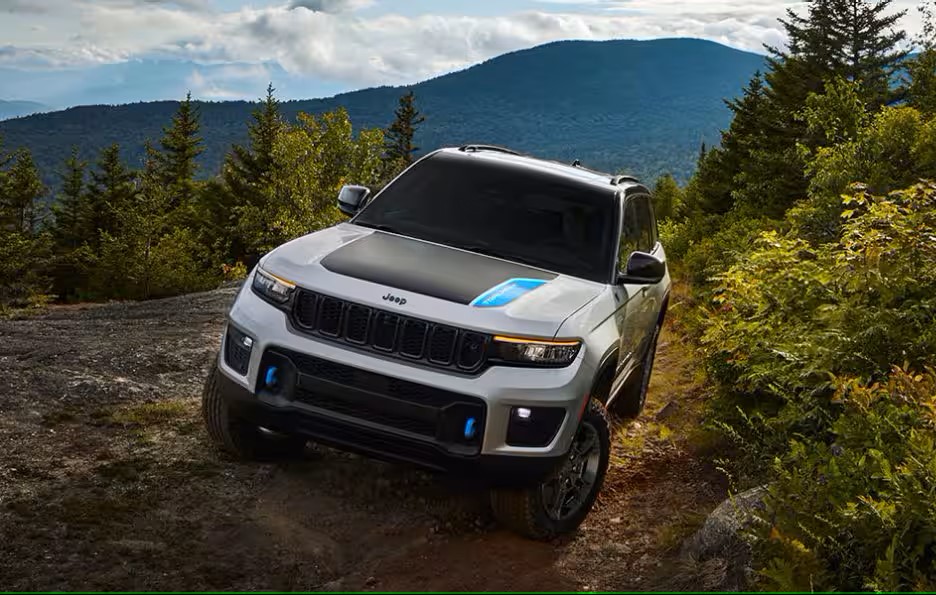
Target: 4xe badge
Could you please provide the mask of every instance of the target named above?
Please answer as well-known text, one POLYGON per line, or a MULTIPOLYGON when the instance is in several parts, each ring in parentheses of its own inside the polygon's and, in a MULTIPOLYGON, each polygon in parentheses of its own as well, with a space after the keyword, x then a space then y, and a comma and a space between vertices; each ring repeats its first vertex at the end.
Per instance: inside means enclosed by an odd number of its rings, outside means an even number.
POLYGON ((383 300, 398 304, 402 306, 408 302, 405 298, 401 298, 388 293, 387 295, 383 296, 383 300))

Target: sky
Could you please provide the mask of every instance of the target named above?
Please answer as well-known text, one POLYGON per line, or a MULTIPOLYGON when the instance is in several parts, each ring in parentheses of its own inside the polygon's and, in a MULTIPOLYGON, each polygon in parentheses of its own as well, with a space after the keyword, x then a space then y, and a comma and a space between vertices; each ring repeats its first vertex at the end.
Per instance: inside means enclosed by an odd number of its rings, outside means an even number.
MULTIPOLYGON (((176 98, 188 91, 198 99, 255 99, 271 80, 283 98, 319 97, 370 86, 408 84, 460 69, 504 53, 562 39, 590 39, 690 37, 708 39, 742 50, 763 52, 763 44, 784 45, 782 29, 777 21, 786 8, 801 9, 804 3, 781 0, 0 0, 0 99, 34 100, 61 107, 86 101, 116 102, 176 98)), ((894 10, 909 9, 902 26, 912 34, 919 30, 918 0, 893 0, 894 10)))

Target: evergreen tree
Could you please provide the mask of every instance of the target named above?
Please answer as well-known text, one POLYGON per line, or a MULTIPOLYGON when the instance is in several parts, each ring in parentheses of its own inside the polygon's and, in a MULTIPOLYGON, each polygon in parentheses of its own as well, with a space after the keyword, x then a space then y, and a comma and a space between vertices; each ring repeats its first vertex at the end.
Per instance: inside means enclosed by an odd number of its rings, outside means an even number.
POLYGON ((204 151, 203 140, 199 135, 200 129, 200 116, 199 111, 192 101, 190 92, 181 103, 169 126, 164 129, 164 135, 160 142, 161 152, 152 154, 156 160, 155 166, 161 179, 171 196, 170 208, 193 209, 197 193, 197 185, 195 178, 198 168, 197 157, 204 151))
POLYGON ((49 246, 48 235, 37 230, 36 220, 39 207, 38 203, 45 190, 30 152, 24 149, 9 155, 0 154, 0 313, 9 306, 22 307, 43 303, 47 300, 48 282, 46 274, 49 258, 49 246))
POLYGON ((413 163, 413 154, 420 149, 414 145, 414 139, 417 127, 426 119, 416 108, 414 92, 410 91, 399 99, 399 106, 395 112, 395 121, 388 127, 386 135, 386 161, 391 164, 400 164, 405 167, 413 163))
POLYGON ((771 86, 783 105, 793 107, 802 105, 809 93, 821 93, 825 82, 838 76, 861 83, 864 94, 863 100, 873 107, 885 104, 895 97, 890 85, 908 52, 897 49, 906 38, 906 32, 893 28, 907 11, 889 12, 892 0, 809 0, 807 15, 803 17, 788 8, 787 19, 780 19, 790 43, 787 52, 770 48, 771 86))
POLYGON ((654 213, 658 221, 674 218, 682 214, 683 201, 682 190, 677 183, 671 174, 667 173, 659 177, 655 185, 653 193, 653 199, 654 213))
POLYGON ((907 96, 909 103, 925 114, 936 114, 936 12, 932 4, 924 4, 919 7, 923 25, 922 30, 915 40, 919 49, 918 53, 908 64, 909 83, 907 87, 907 96))
POLYGON ((91 172, 91 181, 82 219, 82 227, 89 234, 88 241, 93 248, 100 244, 100 233, 117 234, 119 230, 119 213, 130 206, 136 191, 136 175, 132 170, 128 169, 121 159, 119 145, 114 144, 101 150, 96 170, 91 172))
POLYGON ((243 261, 247 255, 247 249, 244 243, 239 241, 234 230, 236 223, 233 219, 233 212, 248 206, 259 209, 270 200, 275 168, 274 147, 285 126, 272 84, 270 84, 261 106, 252 112, 252 121, 248 123, 249 146, 234 145, 225 160, 221 174, 221 188, 211 183, 203 194, 202 206, 203 220, 212 222, 211 229, 205 230, 210 237, 207 243, 212 245, 228 259, 233 262, 243 261))
POLYGON ((82 214, 85 210, 84 206, 86 197, 86 171, 87 163, 80 159, 78 148, 74 147, 69 157, 66 161, 64 171, 59 174, 62 184, 57 200, 52 209, 55 218, 53 231, 57 248, 67 250, 74 250, 88 239, 88 232, 83 227, 82 214))
POLYGON ((20 231, 27 234, 31 234, 36 230, 39 212, 38 201, 46 191, 29 149, 21 149, 14 154, 11 164, 6 172, 3 196, 0 202, 0 215, 3 227, 12 231, 20 231))

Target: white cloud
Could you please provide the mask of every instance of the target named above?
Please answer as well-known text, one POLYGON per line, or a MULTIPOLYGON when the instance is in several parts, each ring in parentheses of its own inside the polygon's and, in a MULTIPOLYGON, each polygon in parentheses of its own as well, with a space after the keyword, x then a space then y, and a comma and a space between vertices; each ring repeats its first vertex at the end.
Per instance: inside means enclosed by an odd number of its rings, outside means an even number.
MULTIPOLYGON (((412 82, 475 63, 502 53, 560 39, 588 39, 698 37, 753 51, 763 51, 763 44, 782 44, 783 31, 777 20, 787 6, 796 7, 801 3, 765 0, 542 0, 543 10, 495 16, 415 15, 355 13, 372 0, 281 0, 279 5, 223 12, 212 8, 206 0, 0 0, 0 10, 33 6, 33 14, 11 13, 10 18, 0 19, 0 39, 8 40, 9 46, 0 48, 0 63, 22 68, 67 67, 139 58, 166 57, 209 63, 277 63, 290 74, 340 82, 349 86, 412 82), (22 31, 38 24, 46 29, 22 31)), ((197 71, 192 76, 193 87, 201 86, 219 96, 230 90, 229 83, 197 71)), ((913 10, 905 20, 912 30, 918 24, 918 15, 913 10)), ((916 0, 896 0, 897 7, 910 6, 916 0)))
POLYGON ((293 9, 304 8, 315 12, 336 13, 350 12, 373 5, 373 0, 292 0, 289 7, 293 9))

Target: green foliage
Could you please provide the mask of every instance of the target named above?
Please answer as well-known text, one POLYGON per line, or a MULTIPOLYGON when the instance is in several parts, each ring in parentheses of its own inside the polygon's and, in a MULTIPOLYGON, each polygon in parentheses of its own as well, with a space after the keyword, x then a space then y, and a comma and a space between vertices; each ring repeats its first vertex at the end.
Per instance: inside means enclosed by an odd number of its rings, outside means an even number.
POLYGON ((50 257, 50 238, 45 234, 32 234, 21 231, 0 231, 0 315, 12 310, 41 306, 49 300, 50 281, 44 271, 44 266, 50 257))
POLYGON ((780 557, 764 571, 771 588, 870 588, 887 589, 932 588, 936 537, 934 526, 933 382, 910 370, 924 371, 936 353, 936 209, 936 184, 922 183, 881 197, 860 191, 843 199, 842 228, 837 240, 816 247, 794 233, 763 233, 753 249, 717 278, 712 305, 703 317, 702 343, 710 377, 720 385, 720 397, 714 404, 722 431, 739 446, 740 470, 758 475, 768 468, 772 489, 767 516, 776 532, 766 553, 780 557))
POLYGON ((100 235, 105 233, 112 235, 119 233, 119 215, 130 207, 136 191, 136 174, 125 165, 120 156, 119 146, 115 144, 102 150, 95 170, 91 172, 91 178, 82 218, 86 241, 96 250, 100 242, 100 235))
POLYGON ((773 524, 772 538, 764 544, 762 555, 774 558, 769 568, 788 568, 786 575, 766 571, 766 588, 783 590, 870 589, 877 591, 931 591, 936 589, 936 508, 932 496, 936 491, 936 377, 932 372, 915 374, 898 367, 881 382, 868 383, 852 379, 837 379, 834 398, 843 410, 831 426, 828 441, 822 442, 799 438, 792 440, 787 451, 772 464, 775 482, 770 489, 764 518, 773 524))
POLYGON ((0 315, 10 310, 40 305, 48 301, 49 281, 45 273, 45 264, 50 256, 50 236, 37 229, 38 202, 45 191, 29 151, 21 150, 11 155, 5 155, 0 149, 0 315))
POLYGON ((919 8, 923 25, 922 30, 915 41, 919 49, 918 54, 908 61, 907 70, 907 86, 906 91, 908 103, 925 114, 930 115, 936 114, 936 17, 935 6, 930 3, 924 3, 919 8))
POLYGON ((669 219, 678 218, 684 214, 684 200, 683 191, 679 186, 673 176, 667 173, 660 177, 655 184, 652 195, 653 199, 653 206, 657 221, 664 221, 669 219))
MULTIPOLYGON (((926 118, 916 109, 909 107, 883 108, 868 122, 848 123, 849 132, 827 132, 837 138, 836 143, 820 148, 808 155, 807 171, 811 177, 808 200, 801 203, 788 215, 801 236, 815 243, 831 241, 837 235, 841 221, 841 195, 849 190, 850 185, 859 181, 871 192, 881 194, 910 185, 918 179, 936 177, 936 118, 926 118)), ((834 121, 827 110, 817 109, 809 116, 817 123, 834 121)))
POLYGON ((164 129, 164 135, 160 142, 162 152, 155 152, 147 145, 147 153, 155 162, 155 168, 163 185, 165 185, 169 193, 169 208, 173 210, 178 209, 181 216, 191 216, 197 193, 197 185, 195 178, 199 167, 196 159, 204 151, 203 140, 199 135, 200 127, 200 117, 198 107, 192 102, 190 92, 179 106, 170 126, 164 129))
POLYGON ((379 130, 364 130, 354 135, 351 122, 346 111, 338 110, 319 116, 300 114, 297 125, 284 125, 273 146, 270 184, 263 188, 266 200, 258 204, 242 204, 234 208, 235 234, 237 242, 245 247, 247 254, 256 257, 287 241, 315 230, 338 222, 341 216, 335 203, 341 185, 352 183, 371 185, 378 183, 382 172, 383 133, 379 130))
POLYGON ((418 126, 425 121, 425 117, 415 108, 415 94, 411 91, 400 97, 399 106, 395 112, 395 119, 386 130, 386 149, 385 160, 391 169, 408 166, 412 163, 414 154, 420 149, 413 144, 418 126))

